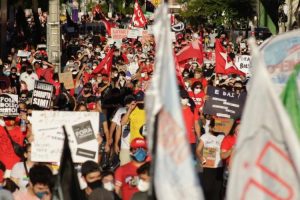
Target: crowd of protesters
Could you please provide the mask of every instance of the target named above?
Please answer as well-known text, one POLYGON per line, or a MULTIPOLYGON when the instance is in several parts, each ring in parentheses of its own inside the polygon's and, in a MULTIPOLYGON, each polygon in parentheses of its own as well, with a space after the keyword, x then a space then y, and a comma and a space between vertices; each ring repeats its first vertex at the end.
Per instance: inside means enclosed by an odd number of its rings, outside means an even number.
MULTIPOLYGON (((150 167, 151 159, 148 155, 147 146, 146 115, 144 105, 145 92, 151 83, 151 78, 155 69, 155 41, 152 35, 145 40, 141 37, 134 39, 124 38, 119 46, 112 42, 108 34, 90 31, 84 34, 76 33, 71 35, 64 33, 62 39, 62 72, 72 72, 74 88, 66 89, 60 80, 54 65, 48 61, 46 45, 38 45, 20 35, 24 31, 17 26, 11 32, 9 39, 13 41, 17 38, 18 44, 10 43, 7 56, 1 59, 0 68, 0 94, 9 93, 19 95, 19 116, 0 116, 0 197, 5 195, 9 199, 51 199, 53 184, 52 177, 53 165, 49 163, 35 163, 31 161, 31 144, 34 139, 31 122, 33 110, 42 110, 30 104, 35 81, 43 81, 51 84, 55 87, 50 110, 61 111, 100 112, 99 155, 99 162, 87 161, 79 166, 81 189, 88 199, 108 199, 139 200, 146 199, 150 184, 150 167), (112 51, 112 69, 99 65, 104 58, 112 51), (16 144, 25 149, 20 156, 16 151, 16 144), (29 52, 29 55, 18 55, 19 50, 29 52)), ((236 93, 246 92, 246 85, 249 77, 237 75, 221 75, 215 73, 215 61, 213 56, 206 56, 202 64, 198 62, 196 58, 186 60, 180 72, 183 82, 178 81, 183 115, 187 136, 199 175, 199 179, 203 188, 205 199, 214 200, 223 199, 230 168, 230 159, 233 154, 237 135, 239 131, 239 120, 235 120, 228 135, 215 131, 215 116, 203 114, 203 107, 207 98, 206 92, 209 85, 215 86, 236 93), (207 160, 203 155, 204 149, 210 149, 213 159, 207 160)), ((214 52, 216 38, 218 37, 232 59, 237 54, 249 54, 245 40, 245 34, 241 32, 234 40, 230 40, 226 32, 215 28, 193 27, 187 25, 182 31, 176 33, 176 39, 173 44, 175 54, 195 40, 200 40, 206 52, 214 52)), ((117 16, 112 19, 115 27, 126 27, 117 16)), ((40 14, 41 23, 45 26, 46 15, 40 14)), ((33 17, 27 15, 28 24, 31 28, 33 17)), ((91 20, 92 16, 84 15, 81 20, 91 20)), ((44 32, 40 38, 47 38, 44 32)), ((98 17, 107 17, 102 16, 94 16, 95 21, 98 17)))

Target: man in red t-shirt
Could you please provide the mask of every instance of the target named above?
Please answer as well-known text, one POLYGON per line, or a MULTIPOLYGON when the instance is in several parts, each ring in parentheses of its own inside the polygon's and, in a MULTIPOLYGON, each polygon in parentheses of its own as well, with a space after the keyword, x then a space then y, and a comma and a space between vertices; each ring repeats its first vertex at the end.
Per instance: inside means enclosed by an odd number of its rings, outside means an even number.
MULTIPOLYGON (((20 158, 15 154, 13 147, 9 138, 4 128, 5 127, 0 126, 0 161, 5 165, 6 169, 11 170, 15 163, 20 162, 20 158)), ((14 141, 20 145, 23 146, 23 142, 25 137, 21 131, 20 127, 16 125, 16 117, 4 117, 4 121, 9 134, 14 141)))
POLYGON ((136 138, 131 142, 130 147, 130 153, 132 157, 132 161, 118 168, 115 173, 115 190, 118 195, 122 197, 123 200, 130 200, 132 197, 134 193, 138 192, 137 186, 138 182, 138 178, 137 169, 146 162, 147 156, 147 145, 145 139, 140 138, 136 138))

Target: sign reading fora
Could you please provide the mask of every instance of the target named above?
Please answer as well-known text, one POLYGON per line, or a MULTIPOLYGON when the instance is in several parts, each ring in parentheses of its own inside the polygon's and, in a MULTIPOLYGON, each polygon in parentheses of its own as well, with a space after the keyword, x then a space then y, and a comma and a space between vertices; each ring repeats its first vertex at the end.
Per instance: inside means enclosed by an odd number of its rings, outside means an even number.
POLYGON ((0 94, 0 116, 15 116, 19 115, 18 110, 18 95, 10 94, 0 94))
POLYGON ((52 96, 53 92, 53 85, 50 84, 45 82, 39 81, 35 81, 35 84, 32 96, 32 105, 38 106, 40 108, 45 109, 49 109, 51 105, 52 96))
POLYGON ((235 119, 240 118, 246 98, 246 93, 244 92, 238 94, 234 92, 211 86, 208 86, 207 90, 207 94, 209 97, 206 101, 204 105, 203 111, 205 114, 214 115, 218 117, 230 118, 235 119))
POLYGON ((72 127, 77 143, 78 144, 79 144, 90 141, 95 139, 95 136, 93 131, 92 126, 90 121, 86 121, 79 124, 73 125, 72 127))

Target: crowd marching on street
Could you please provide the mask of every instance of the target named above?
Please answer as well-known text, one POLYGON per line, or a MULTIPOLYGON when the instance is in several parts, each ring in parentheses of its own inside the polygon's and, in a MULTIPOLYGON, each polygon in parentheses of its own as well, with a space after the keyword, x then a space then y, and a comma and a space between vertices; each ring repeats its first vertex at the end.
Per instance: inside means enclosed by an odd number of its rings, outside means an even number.
MULTIPOLYGON (((162 72, 166 64, 171 66, 170 76, 174 75, 177 83, 172 86, 162 86, 160 91, 165 91, 163 105, 167 104, 175 110, 174 101, 178 101, 180 117, 185 133, 183 140, 189 145, 187 157, 191 159, 192 170, 195 178, 195 187, 199 186, 200 196, 192 199, 221 200, 227 199, 228 180, 230 176, 240 128, 243 124, 242 115, 249 95, 252 73, 250 69, 252 56, 250 47, 247 41, 250 36, 246 31, 230 32, 222 27, 202 25, 196 27, 182 22, 179 15, 169 14, 165 17, 145 17, 136 1, 133 16, 118 14, 108 17, 101 9, 101 5, 96 5, 90 13, 74 20, 67 14, 67 19, 62 26, 61 40, 61 71, 57 70, 57 66, 49 61, 46 43, 47 12, 40 12, 38 19, 32 15, 24 15, 26 26, 14 26, 8 30, 7 56, 0 59, 0 199, 27 200, 41 200, 60 199, 56 192, 57 180, 62 180, 68 176, 68 172, 74 171, 77 178, 69 180, 77 199, 102 200, 147 200, 152 190, 156 195, 151 199, 160 199, 160 194, 154 174, 158 173, 159 152, 152 149, 163 144, 166 149, 180 148, 181 140, 172 136, 178 130, 174 121, 169 121, 168 115, 163 113, 163 108, 158 114, 165 116, 166 121, 154 128, 149 127, 149 109, 155 109, 156 98, 149 100, 148 96, 153 88, 152 83, 159 78, 167 80, 167 75, 159 77, 157 71, 162 72), (157 30, 159 20, 170 28, 166 34, 162 33, 166 29, 157 30), (68 167, 68 148, 70 151, 72 165, 68 167), (166 135, 159 136, 161 130, 170 130, 166 135), (89 24, 96 24, 100 29, 88 28, 89 24), (64 143, 64 137, 68 136, 68 145, 64 143), (160 137, 165 137, 163 142, 158 141, 160 137), (173 93, 172 87, 176 87, 177 92, 173 93), (158 54, 165 59, 160 60, 158 54), (170 40, 171 52, 168 45, 170 40)), ((257 37, 254 45, 261 45, 266 38, 257 37)), ((178 174, 173 181, 184 178, 185 174, 178 174)), ((186 192, 194 192, 188 188, 186 192)), ((168 167, 169 161, 164 164, 168 167)))

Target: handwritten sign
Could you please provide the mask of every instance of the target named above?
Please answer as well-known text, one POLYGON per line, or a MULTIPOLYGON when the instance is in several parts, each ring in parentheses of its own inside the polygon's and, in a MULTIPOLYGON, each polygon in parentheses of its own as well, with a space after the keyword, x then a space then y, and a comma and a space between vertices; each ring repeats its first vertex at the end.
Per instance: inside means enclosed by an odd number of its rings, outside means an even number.
POLYGON ((247 55, 239 55, 235 57, 235 64, 238 69, 243 72, 248 76, 251 76, 250 71, 250 66, 251 56, 247 55))
POLYGON ((122 39, 127 37, 128 33, 128 29, 124 29, 112 28, 111 31, 111 36, 113 40, 122 40, 122 39))
POLYGON ((34 136, 34 140, 32 144, 32 152, 31 159, 35 162, 59 162, 60 160, 63 147, 64 137, 62 126, 65 126, 67 132, 73 160, 76 163, 82 163, 88 160, 98 161, 98 143, 96 139, 99 131, 99 113, 93 112, 74 112, 52 111, 33 111, 32 116, 32 131, 34 136))
POLYGON ((65 88, 68 89, 73 89, 74 87, 74 83, 73 79, 72 72, 66 72, 64 73, 60 73, 59 76, 60 83, 63 83, 65 88))

